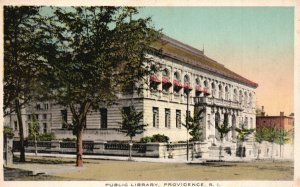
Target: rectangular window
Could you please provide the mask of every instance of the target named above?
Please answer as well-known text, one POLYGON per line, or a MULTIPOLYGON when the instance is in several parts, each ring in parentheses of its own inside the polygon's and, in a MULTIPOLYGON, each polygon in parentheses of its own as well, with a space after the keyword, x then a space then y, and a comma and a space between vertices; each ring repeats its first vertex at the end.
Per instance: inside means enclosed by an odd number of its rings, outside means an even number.
POLYGON ((47 123, 43 123, 43 133, 47 133, 47 123))
POLYGON ((49 109, 48 103, 44 103, 44 109, 47 110, 48 110, 48 107, 49 109))
POLYGON ((65 109, 66 110, 61 110, 61 117, 62 117, 61 119, 62 121, 61 120, 62 124, 63 129, 66 125, 67 121, 67 110, 65 109))
POLYGON ((153 107, 153 127, 154 127, 158 128, 159 126, 159 111, 158 107, 153 107))
POLYGON ((176 128, 181 128, 181 111, 180 110, 176 110, 176 128))
POLYGON ((28 123, 28 135, 32 134, 31 133, 31 125, 32 124, 28 123))
POLYGON ((40 104, 37 104, 36 107, 37 110, 40 110, 41 109, 40 104))
POLYGON ((43 114, 43 119, 47 119, 47 114, 43 114))
POLYGON ((105 129, 107 128, 107 109, 105 108, 101 108, 100 111, 100 128, 105 129))
POLYGON ((14 121, 14 129, 17 130, 18 130, 18 125, 17 121, 14 121))
POLYGON ((37 113, 35 116, 36 121, 37 120, 39 119, 39 115, 37 113))
POLYGON ((165 126, 166 128, 170 128, 170 121, 171 117, 170 113, 170 109, 165 109, 165 126))

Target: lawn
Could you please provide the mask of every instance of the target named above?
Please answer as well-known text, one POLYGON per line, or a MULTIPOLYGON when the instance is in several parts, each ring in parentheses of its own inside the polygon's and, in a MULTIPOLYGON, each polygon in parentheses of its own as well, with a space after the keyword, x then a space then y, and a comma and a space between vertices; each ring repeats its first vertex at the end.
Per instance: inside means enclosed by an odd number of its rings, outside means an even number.
MULTIPOLYGON (((64 171, 51 174, 51 176, 40 176, 20 178, 15 180, 96 180, 100 181, 117 180, 137 180, 141 181, 152 180, 158 181, 165 180, 245 180, 293 180, 293 162, 273 162, 269 161, 249 162, 223 162, 195 164, 177 163, 138 162, 130 161, 95 160, 90 159, 86 159, 83 168, 79 169, 64 169, 64 171)), ((71 159, 45 158, 39 158, 37 159, 29 159, 27 164, 20 164, 18 165, 24 169, 32 167, 39 167, 44 168, 57 166, 57 169, 66 167, 70 168, 74 168, 75 162, 71 159)))

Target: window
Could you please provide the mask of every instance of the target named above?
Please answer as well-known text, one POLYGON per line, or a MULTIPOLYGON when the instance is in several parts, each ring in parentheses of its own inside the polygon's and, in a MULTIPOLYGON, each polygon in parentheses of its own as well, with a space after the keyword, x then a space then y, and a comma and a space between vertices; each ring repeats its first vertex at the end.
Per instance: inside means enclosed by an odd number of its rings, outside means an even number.
POLYGON ((240 91, 239 94, 239 102, 242 103, 243 98, 242 91, 240 91))
POLYGON ((43 119, 47 119, 47 114, 43 114, 43 119))
POLYGON ((17 121, 14 121, 14 129, 17 130, 18 130, 18 125, 17 121))
POLYGON ((43 123, 43 133, 47 133, 47 123, 43 123))
POLYGON ((179 72, 176 71, 174 74, 174 82, 173 80, 174 84, 173 89, 174 93, 177 93, 177 95, 180 91, 182 87, 182 85, 180 81, 180 76, 179 72))
POLYGON ((223 99, 223 94, 222 85, 220 83, 219 88, 219 99, 223 99))
POLYGON ((159 111, 158 107, 153 107, 153 127, 154 127, 158 128, 159 126, 159 111))
POLYGON ((181 111, 180 110, 176 110, 176 128, 181 128, 181 111))
POLYGON ((40 104, 37 104, 36 107, 37 110, 40 110, 41 109, 40 104))
POLYGON ((216 87, 215 89, 215 84, 213 83, 211 84, 211 88, 212 96, 215 97, 216 95, 216 89, 215 91, 216 87))
POLYGON ((27 118, 30 122, 31 118, 31 115, 27 115, 27 118))
POLYGON ((107 109, 105 108, 101 108, 100 111, 100 128, 105 129, 107 128, 107 109))
POLYGON ((233 101, 236 102, 238 101, 237 91, 238 90, 234 89, 233 101))
POLYGON ((39 115, 37 113, 35 116, 36 121, 37 120, 39 119, 39 115))
POLYGON ((170 124, 171 118, 170 113, 170 109, 165 109, 165 126, 166 128, 170 128, 170 124))
POLYGON ((228 87, 226 85, 225 90, 225 100, 229 100, 229 96, 228 87))
POLYGON ((44 103, 44 109, 47 110, 48 110, 48 107, 49 109, 48 103, 44 103))
POLYGON ((32 124, 28 123, 28 133, 30 136, 31 132, 31 125, 32 124))
POLYGON ((63 129, 66 124, 68 120, 67 119, 67 110, 65 109, 66 110, 61 110, 61 115, 62 119, 61 117, 62 123, 63 129))

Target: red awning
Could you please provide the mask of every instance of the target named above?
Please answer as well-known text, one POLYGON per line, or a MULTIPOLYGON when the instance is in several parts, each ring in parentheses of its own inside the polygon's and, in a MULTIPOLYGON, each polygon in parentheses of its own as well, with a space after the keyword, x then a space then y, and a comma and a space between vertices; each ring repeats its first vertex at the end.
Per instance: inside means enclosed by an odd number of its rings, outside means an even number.
POLYGON ((192 90, 192 85, 191 87, 190 83, 186 82, 184 84, 184 88, 187 89, 192 90))
POLYGON ((174 86, 181 87, 183 87, 181 82, 180 82, 177 80, 173 80, 173 82, 174 86))
POLYGON ((150 75, 150 80, 154 82, 159 83, 161 82, 157 77, 156 75, 150 75))
POLYGON ((204 87, 203 89, 204 95, 208 96, 209 95, 210 95, 209 91, 207 87, 204 87))
POLYGON ((195 88, 196 92, 203 92, 203 90, 201 86, 196 86, 195 88))
POLYGON ((165 84, 172 84, 168 77, 164 76, 162 78, 162 83, 165 84))

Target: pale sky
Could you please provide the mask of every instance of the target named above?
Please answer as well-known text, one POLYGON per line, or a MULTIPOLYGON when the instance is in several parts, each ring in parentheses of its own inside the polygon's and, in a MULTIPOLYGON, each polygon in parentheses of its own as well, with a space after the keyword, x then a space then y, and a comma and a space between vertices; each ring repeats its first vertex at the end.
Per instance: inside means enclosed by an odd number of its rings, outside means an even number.
POLYGON ((265 110, 268 115, 279 115, 279 111, 284 111, 286 116, 294 111, 294 100, 293 95, 294 83, 293 79, 294 55, 294 7, 145 7, 140 10, 141 16, 151 16, 155 27, 159 29, 163 29, 163 33, 171 37, 201 50, 204 48, 206 55, 224 65, 231 70, 259 84, 259 86, 256 90, 257 102, 257 107, 265 106, 265 110))

